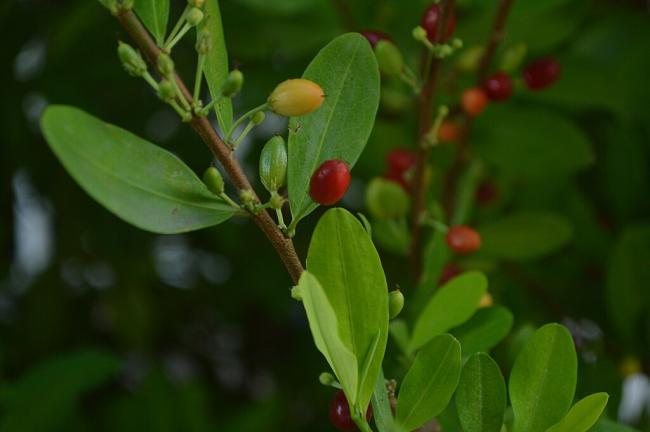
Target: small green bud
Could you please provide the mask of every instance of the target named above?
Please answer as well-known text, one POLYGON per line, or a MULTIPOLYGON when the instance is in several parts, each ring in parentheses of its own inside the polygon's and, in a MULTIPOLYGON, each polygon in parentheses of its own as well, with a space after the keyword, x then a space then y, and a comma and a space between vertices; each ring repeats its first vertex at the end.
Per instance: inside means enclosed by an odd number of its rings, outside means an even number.
POLYGON ((337 380, 332 374, 327 372, 324 372, 319 375, 319 381, 322 385, 341 389, 340 383, 337 380))
POLYGON ((270 192, 275 192, 285 184, 288 159, 285 141, 281 136, 275 136, 268 141, 264 146, 260 155, 259 172, 260 178, 265 188, 270 192))
POLYGON ((210 167, 204 172, 203 176, 203 180, 207 187, 213 194, 218 195, 223 194, 225 190, 224 181, 222 176, 218 169, 214 167, 210 167))
POLYGON ((204 17, 204 13, 198 8, 197 7, 193 7, 187 14, 186 18, 189 25, 194 27, 195 26, 196 26, 202 21, 204 17))
POLYGON ((252 124, 256 126, 260 125, 264 121, 266 116, 264 112, 262 111, 258 111, 252 116, 251 120, 250 120, 252 124))
POLYGON ((249 205, 253 203, 255 199, 254 192, 248 189, 244 189, 246 190, 241 190, 239 195, 241 202, 245 205, 249 205))
POLYGON ((208 29, 203 29, 205 30, 199 32, 197 36, 197 41, 195 46, 196 50, 199 54, 207 54, 211 50, 212 44, 211 34, 208 29))
POLYGON ((501 59, 501 65, 500 69, 506 72, 512 73, 520 67, 527 54, 527 48, 526 44, 522 43, 518 43, 505 51, 501 59))
POLYGON ((366 206, 371 215, 378 219, 396 219, 405 216, 409 210, 410 204, 410 198, 403 188, 394 182, 378 177, 371 181, 366 190, 366 206))
POLYGON ((380 40, 375 47, 375 51, 380 71, 388 76, 399 76, 402 72, 404 65, 402 54, 395 44, 386 40, 380 40))
POLYGON ((160 72, 164 77, 168 77, 174 72, 175 66, 173 61, 170 56, 164 53, 159 53, 157 60, 157 67, 160 72))
POLYGON ((139 52, 129 45, 119 41, 117 51, 123 67, 131 76, 140 77, 147 71, 147 67, 146 63, 139 52))
POLYGON ((276 193, 272 193, 270 200, 271 207, 278 210, 282 208, 285 202, 285 199, 280 195, 276 193))
POLYGON ((477 69, 484 52, 484 48, 479 46, 475 46, 467 49, 459 55, 458 59, 456 63, 456 67, 460 70, 464 72, 472 72, 477 69))
POLYGON ((389 292, 389 319, 393 319, 399 315, 402 310, 404 306, 404 297, 400 290, 399 289, 389 292))
POLYGON ((175 87, 171 81, 167 79, 163 79, 159 84, 158 91, 158 95, 160 99, 166 102, 172 102, 176 97, 176 92, 175 87))
POLYGON ((232 70, 222 86, 221 92, 224 97, 232 97, 240 91, 243 86, 244 81, 244 77, 241 71, 237 70, 232 70))
POLYGON ((416 26, 412 31, 412 35, 415 40, 420 41, 426 41, 428 42, 427 36, 427 32, 423 27, 419 26, 416 26))
POLYGON ((457 50, 462 48, 463 46, 463 42, 462 40, 458 38, 455 38, 451 40, 450 45, 453 50, 457 50))

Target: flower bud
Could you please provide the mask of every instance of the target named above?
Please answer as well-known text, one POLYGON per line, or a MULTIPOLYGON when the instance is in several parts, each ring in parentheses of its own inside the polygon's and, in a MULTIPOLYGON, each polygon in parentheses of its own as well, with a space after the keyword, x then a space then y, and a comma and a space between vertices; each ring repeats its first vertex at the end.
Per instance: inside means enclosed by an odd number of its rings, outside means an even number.
POLYGON ((402 217, 406 215, 410 206, 410 198, 403 188, 394 182, 386 179, 377 177, 371 181, 366 190, 366 206, 371 215, 378 219, 394 219, 402 217))
POLYGON ((176 92, 175 87, 171 81, 167 79, 163 79, 159 84, 158 91, 158 95, 160 99, 166 102, 172 102, 176 97, 176 92))
POLYGON ((250 190, 248 189, 244 189, 246 190, 241 190, 239 195, 240 199, 244 205, 251 205, 255 199, 254 193, 250 190))
POLYGON ((327 372, 324 372, 319 375, 319 381, 322 385, 327 386, 338 388, 340 388, 340 384, 332 374, 327 372))
POLYGON ((387 40, 383 40, 378 42, 375 49, 375 53, 380 71, 388 76, 399 76, 402 72, 404 65, 402 54, 395 44, 387 40))
POLYGON ((260 178, 265 188, 270 192, 275 192, 285 184, 288 159, 285 141, 281 136, 275 136, 268 141, 263 148, 260 157, 259 172, 260 178))
POLYGON ((415 40, 420 41, 428 41, 427 34, 426 30, 421 26, 416 26, 412 31, 412 35, 415 40))
POLYGON ((170 56, 164 53, 159 53, 157 60, 157 67, 159 71, 164 77, 168 77, 174 72, 175 66, 173 61, 170 56))
POLYGON ((210 32, 206 28, 198 33, 197 37, 197 41, 195 47, 197 53, 202 54, 207 54, 211 49, 212 45, 212 41, 210 32))
POLYGON ((117 52, 123 66, 127 73, 133 76, 138 77, 142 76, 147 70, 147 65, 139 52, 129 45, 119 41, 117 52))
POLYGON ((214 167, 210 167, 204 172, 203 176, 203 180, 207 187, 213 194, 218 195, 223 194, 225 189, 224 182, 223 178, 219 171, 214 167))
POLYGON ((244 81, 244 77, 241 71, 237 70, 232 70, 229 74, 222 86, 221 92, 223 96, 229 98, 233 96, 238 93, 241 89, 243 85, 244 81))
POLYGON ((197 7, 193 7, 187 14, 186 18, 189 25, 194 27, 195 26, 196 26, 202 21, 204 17, 204 13, 198 8, 197 7))
POLYGON ((278 85, 271 94, 268 99, 269 106, 273 112, 283 116, 301 116, 312 112, 316 110, 322 105, 325 96, 322 89, 318 84, 306 79, 291 79, 283 82, 278 85))
POLYGON ((280 195, 276 193, 273 193, 269 201, 272 208, 277 209, 281 209, 285 202, 285 198, 280 195))
POLYGON ((393 319, 399 315, 402 310, 404 306, 404 297, 400 290, 399 289, 389 292, 389 319, 393 319))

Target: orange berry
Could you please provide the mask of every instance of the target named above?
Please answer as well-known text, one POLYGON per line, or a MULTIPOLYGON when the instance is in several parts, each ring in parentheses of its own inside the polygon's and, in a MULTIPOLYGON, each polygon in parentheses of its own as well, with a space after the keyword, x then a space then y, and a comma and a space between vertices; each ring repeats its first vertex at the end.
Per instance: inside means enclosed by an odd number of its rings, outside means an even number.
POLYGON ((463 109, 467 114, 471 116, 475 116, 481 113, 485 108, 488 102, 488 98, 484 90, 478 87, 474 87, 468 89, 463 92, 461 99, 461 105, 463 109))
POLYGON ((462 134, 462 129, 455 122, 447 120, 442 122, 439 129, 438 134, 438 138, 440 142, 445 143, 455 142, 458 141, 462 134))

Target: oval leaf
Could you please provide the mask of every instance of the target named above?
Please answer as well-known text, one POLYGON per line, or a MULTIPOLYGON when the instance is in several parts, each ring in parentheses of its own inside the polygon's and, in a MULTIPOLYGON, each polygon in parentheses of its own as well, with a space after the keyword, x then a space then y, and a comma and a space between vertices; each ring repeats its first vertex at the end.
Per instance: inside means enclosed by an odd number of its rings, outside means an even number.
POLYGON ((456 405, 459 418, 464 432, 498 432, 502 429, 506 403, 506 391, 505 382, 498 365, 491 357, 484 353, 477 353, 470 357, 463 368, 456 393, 456 405))
POLYGON ((434 337, 465 322, 475 313, 481 298, 487 290, 487 279, 481 272, 469 271, 456 277, 442 287, 430 300, 416 322, 410 344, 410 352, 414 351, 425 344, 434 337))
POLYGON ((609 397, 607 393, 597 393, 588 396, 582 399, 574 405, 566 416, 558 423, 547 430, 547 432, 587 432, 598 420, 606 406, 609 397))
POLYGON ((386 344, 388 329, 388 295, 387 286, 380 259, 368 234, 358 220, 348 211, 339 208, 327 211, 321 218, 314 232, 308 252, 307 268, 320 282, 333 308, 338 320, 340 336, 356 357, 359 374, 359 389, 357 401, 350 401, 352 405, 362 406, 364 410, 371 398, 381 366, 386 344))
POLYGON ((461 365, 461 350, 460 345, 454 337, 448 334, 443 334, 437 336, 420 350, 406 375, 399 391, 397 407, 396 420, 401 426, 408 430, 415 430, 432 418, 442 412, 449 403, 458 383, 461 365))
POLYGON ((375 56, 368 42, 360 34, 353 33, 339 36, 323 48, 306 69, 303 78, 314 81, 322 87, 326 96, 324 103, 318 110, 308 115, 291 119, 288 143, 289 164, 288 169, 288 192, 293 218, 301 219, 317 207, 308 194, 310 178, 318 166, 326 160, 335 159, 343 160, 351 167, 355 164, 366 144, 372 130, 379 100, 379 74, 375 56))
POLYGON ((191 231, 221 223, 233 215, 233 209, 211 194, 190 168, 174 155, 122 129, 104 122, 74 107, 62 106, 49 106, 42 117, 42 130, 51 148, 66 169, 85 191, 109 210, 124 220, 142 229, 158 233, 168 234, 191 231))
POLYGON ((156 41, 159 46, 163 45, 167 30, 169 16, 170 4, 170 0, 135 0, 133 6, 137 14, 156 41))
POLYGON ((489 351, 508 335, 513 325, 513 314, 507 309, 500 306, 484 308, 479 309, 472 318, 460 326, 452 330, 452 334, 458 339, 461 344, 463 356, 467 356, 482 351, 489 351))
POLYGON ((571 335, 566 328, 558 324, 548 324, 536 331, 518 355, 512 370, 509 383, 510 398, 514 414, 514 432, 537 432, 545 430, 559 421, 566 414, 570 407, 575 393, 577 374, 577 356, 571 335))

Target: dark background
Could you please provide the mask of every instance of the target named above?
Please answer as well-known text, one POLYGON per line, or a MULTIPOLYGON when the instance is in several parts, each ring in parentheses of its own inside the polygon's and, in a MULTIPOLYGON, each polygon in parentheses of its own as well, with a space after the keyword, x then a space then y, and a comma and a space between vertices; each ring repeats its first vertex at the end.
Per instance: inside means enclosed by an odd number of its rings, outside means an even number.
MULTIPOLYGON (((251 222, 234 221, 192 234, 166 237, 142 232, 117 219, 84 194, 50 152, 39 131, 39 114, 48 103, 68 103, 130 130, 178 154, 199 173, 210 163, 210 155, 194 134, 139 81, 124 74, 115 55, 116 39, 127 39, 113 18, 95 0, 59 1, 24 0, 0 2, 0 74, 0 431, 159 431, 330 430, 326 417, 331 391, 318 384, 317 375, 327 367, 313 345, 300 305, 289 298, 290 281, 272 248, 251 222)), ((491 207, 475 213, 479 223, 518 209, 549 209, 565 216, 573 225, 573 241, 557 253, 531 263, 490 265, 488 271, 494 298, 514 311, 516 330, 527 324, 562 321, 573 330, 581 355, 579 394, 599 390, 611 393, 608 415, 616 419, 625 369, 650 363, 650 186, 648 166, 650 159, 650 22, 645 2, 573 0, 519 1, 504 47, 523 41, 529 48, 529 58, 552 53, 565 65, 562 79, 555 88, 538 95, 517 95, 509 108, 539 106, 564 116, 588 137, 594 161, 567 175, 516 179, 500 167, 491 167, 490 176, 506 190, 491 207), (627 323, 626 316, 642 318, 627 323)), ((418 23, 425 1, 222 0, 222 12, 231 63, 244 71, 247 83, 234 108, 239 113, 262 102, 278 81, 299 75, 321 46, 348 29, 378 28, 391 33, 413 64, 418 52, 409 32, 418 23)), ((414 146, 414 115, 383 110, 374 135, 354 172, 355 182, 344 203, 354 209, 361 209, 363 183, 383 171, 388 148, 414 146)), ((489 0, 458 0, 458 34, 469 46, 484 41, 496 6, 489 0)), ((246 167, 255 174, 259 145, 283 126, 281 120, 268 121, 241 153, 246 167)), ((388 253, 382 256, 390 284, 410 288, 404 259, 388 253)), ((194 56, 189 40, 174 54, 182 76, 193 77, 194 56)), ((296 245, 304 257, 315 214, 299 227, 296 245)), ((641 430, 649 430, 646 413, 627 417, 641 430)), ((644 382, 646 395, 631 399, 650 406, 650 385, 644 382)), ((507 127, 507 112, 491 128, 507 127)), ((507 343, 497 351, 507 360, 507 343)), ((177 12, 183 2, 172 1, 177 12)))

